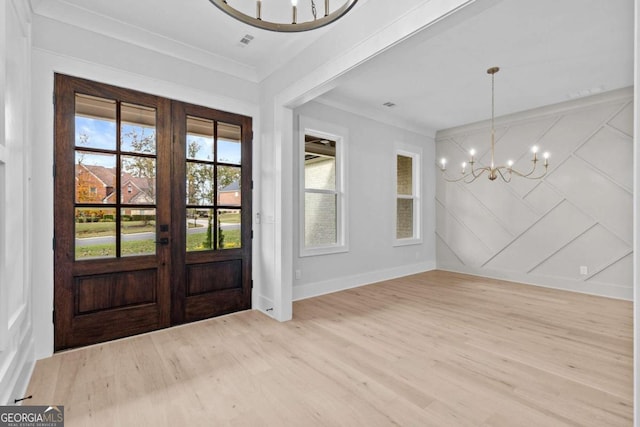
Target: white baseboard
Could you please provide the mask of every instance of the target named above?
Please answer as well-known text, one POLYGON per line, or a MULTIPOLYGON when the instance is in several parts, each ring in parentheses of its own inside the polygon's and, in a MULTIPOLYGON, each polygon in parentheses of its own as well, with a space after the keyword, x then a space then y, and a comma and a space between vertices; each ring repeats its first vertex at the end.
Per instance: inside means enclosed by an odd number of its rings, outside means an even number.
POLYGON ((434 261, 419 263, 383 270, 377 270, 330 280, 293 286, 293 301, 295 301, 322 295, 348 289, 392 279, 433 270, 436 266, 434 261))
POLYGON ((9 370, 5 371, 6 378, 0 378, 0 383, 5 381, 6 385, 5 391, 0 392, 0 405, 15 405, 14 400, 24 397, 35 366, 33 355, 35 351, 35 344, 29 333, 28 336, 25 336, 20 344, 20 348, 11 354, 10 359, 7 361, 9 370))
POLYGON ((523 273, 493 270, 455 265, 457 266, 438 265, 437 268, 441 270, 473 275, 496 279, 516 282, 529 285, 537 286, 581 293, 605 297, 633 301, 633 289, 604 283, 597 283, 544 276, 540 276, 523 273))
POLYGON ((273 317, 273 312, 274 304, 273 300, 262 295, 254 294, 253 297, 253 301, 252 308, 260 311, 266 314, 271 317, 273 317))

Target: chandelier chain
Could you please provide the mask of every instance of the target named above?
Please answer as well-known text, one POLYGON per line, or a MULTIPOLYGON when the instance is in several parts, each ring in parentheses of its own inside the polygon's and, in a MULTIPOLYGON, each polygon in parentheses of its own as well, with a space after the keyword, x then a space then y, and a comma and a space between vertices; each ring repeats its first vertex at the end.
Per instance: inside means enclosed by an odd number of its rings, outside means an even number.
POLYGON ((314 20, 318 19, 317 18, 317 12, 315 2, 314 0, 311 0, 311 4, 312 12, 314 20))
POLYGON ((495 140, 495 134, 494 119, 495 111, 494 113, 495 107, 495 82, 494 84, 495 78, 495 72, 491 74, 492 83, 491 90, 492 97, 491 100, 491 168, 494 168, 495 164, 494 160, 495 140))

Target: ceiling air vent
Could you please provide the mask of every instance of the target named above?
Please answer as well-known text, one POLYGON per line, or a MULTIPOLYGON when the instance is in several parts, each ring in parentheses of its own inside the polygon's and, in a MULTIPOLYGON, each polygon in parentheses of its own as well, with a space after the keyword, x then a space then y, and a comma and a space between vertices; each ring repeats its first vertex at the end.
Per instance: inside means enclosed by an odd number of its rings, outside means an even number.
POLYGON ((243 47, 249 45, 254 38, 254 36, 247 34, 244 36, 243 36, 239 43, 240 43, 240 46, 243 47))
POLYGON ((390 101, 388 101, 383 104, 383 106, 385 106, 391 108, 396 106, 396 104, 390 101))

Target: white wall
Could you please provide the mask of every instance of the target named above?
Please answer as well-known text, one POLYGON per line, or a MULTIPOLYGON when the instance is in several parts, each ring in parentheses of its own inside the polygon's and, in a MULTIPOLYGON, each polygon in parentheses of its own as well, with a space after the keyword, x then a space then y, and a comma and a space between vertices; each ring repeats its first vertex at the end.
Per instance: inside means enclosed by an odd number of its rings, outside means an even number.
MULTIPOLYGON (((226 111, 242 114, 253 117, 253 128, 259 129, 257 84, 208 68, 129 43, 40 16, 34 15, 33 22, 32 92, 33 132, 34 151, 38 153, 33 159, 33 187, 41 190, 33 201, 33 211, 39 214, 31 229, 33 234, 33 272, 34 294, 33 307, 36 344, 36 357, 41 358, 53 354, 53 327, 51 316, 53 305, 53 252, 51 248, 51 241, 53 234, 53 178, 51 173, 53 161, 53 78, 55 72, 76 76, 226 111)), ((260 148, 259 133, 254 138, 254 178, 260 180, 260 148)), ((254 296, 260 292, 259 261, 254 268, 254 296)), ((254 196, 254 205, 260 204, 260 194, 256 192, 254 196)), ((259 245, 260 236, 255 236, 254 247, 259 245)))
POLYGON ((640 0, 634 0, 634 7, 635 11, 634 20, 634 131, 634 149, 633 164, 634 202, 633 246, 634 250, 633 259, 633 290, 634 312, 634 426, 640 426, 640 269, 640 197, 638 197, 638 190, 640 187, 640 152, 638 140, 640 136, 640 121, 638 117, 640 110, 640 0))
POLYGON ((292 132, 293 116, 291 108, 301 105, 335 86, 343 76, 363 62, 419 31, 428 30, 445 16, 455 12, 460 16, 472 16, 480 8, 500 0, 406 0, 400 9, 394 3, 383 0, 369 0, 356 5, 360 12, 346 15, 325 34, 289 63, 285 64, 260 84, 260 112, 262 124, 260 136, 263 146, 261 186, 257 189, 262 195, 262 202, 259 208, 262 220, 260 228, 264 293, 259 306, 273 309, 269 313, 275 318, 283 321, 292 318, 294 238, 293 217, 293 183, 289 179, 292 174, 292 132))
POLYGON ((401 276, 430 270, 435 267, 435 245, 434 238, 435 216, 434 203, 435 183, 432 168, 423 166, 435 163, 433 138, 381 123, 318 103, 310 102, 294 110, 294 136, 300 133, 298 116, 328 124, 329 129, 316 129, 321 131, 332 132, 333 128, 342 128, 347 132, 344 148, 346 152, 346 181, 348 248, 348 252, 315 256, 300 257, 300 221, 298 208, 300 201, 299 159, 303 146, 300 138, 294 137, 292 181, 294 185, 293 202, 293 225, 294 229, 293 250, 293 296, 295 300, 401 276), (396 150, 400 147, 422 151, 423 181, 422 209, 423 239, 418 245, 394 246, 396 197, 394 185, 395 177, 396 150), (300 270, 300 279, 295 278, 295 270, 300 270))
MULTIPOLYGON (((445 182, 438 173, 437 202, 438 268, 446 269, 625 299, 633 299, 633 252, 632 247, 633 225, 633 92, 627 89, 500 118, 496 122, 496 163, 505 164, 509 155, 517 161, 515 167, 525 170, 531 166, 529 147, 536 145, 552 154, 549 174, 539 181, 514 178, 509 185, 499 180, 491 182, 485 176, 471 184, 445 182), (580 274, 580 266, 587 266, 587 275, 580 274)), ((452 165, 450 173, 458 172, 457 165, 468 157, 469 148, 476 148, 481 163, 488 164, 489 122, 437 132, 437 157, 447 157, 452 165)))
POLYGON ((17 0, 2 0, 0 4, 0 306, 0 404, 14 404, 14 399, 23 397, 33 365, 34 357, 34 342, 31 318, 31 262, 30 249, 32 210, 31 162, 32 148, 30 143, 28 114, 30 85, 30 52, 31 36, 30 13, 25 1, 17 0))

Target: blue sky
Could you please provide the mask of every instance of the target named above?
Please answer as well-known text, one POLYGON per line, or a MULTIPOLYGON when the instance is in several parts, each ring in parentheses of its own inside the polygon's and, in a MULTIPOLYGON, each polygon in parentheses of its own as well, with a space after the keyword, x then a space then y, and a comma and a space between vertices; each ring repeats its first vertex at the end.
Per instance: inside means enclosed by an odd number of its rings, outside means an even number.
MULTIPOLYGON (((97 119, 80 116, 76 116, 75 121, 75 126, 76 132, 75 137, 77 146, 110 150, 115 150, 116 146, 116 125, 114 121, 97 119), (86 140, 81 143, 81 135, 86 135, 86 140)), ((240 164, 241 160, 241 151, 240 143, 218 139, 218 161, 222 161, 236 164, 240 164)), ((211 160, 213 149, 213 138, 207 138, 200 136, 188 134, 187 138, 188 142, 194 141, 198 142, 200 148, 195 158, 205 160, 211 160)), ((113 167, 113 161, 109 159, 111 156, 91 156, 91 161, 97 163, 90 163, 85 155, 88 164, 93 164, 108 167, 113 167)), ((141 126, 136 126, 139 133, 144 132, 145 135, 149 135, 153 128, 145 128, 141 126)), ((129 125, 123 125, 123 134, 125 134, 135 127, 129 125)), ((123 149, 127 146, 126 141, 123 141, 123 149)))

